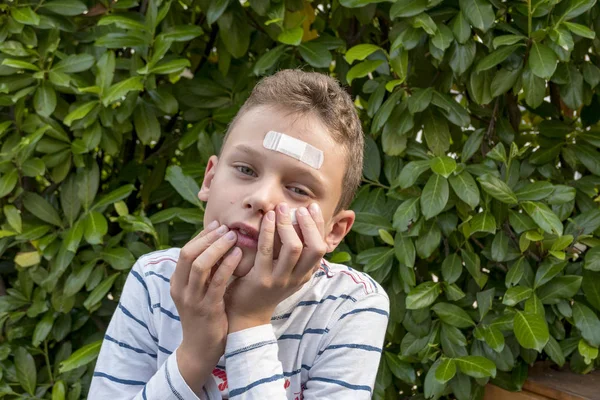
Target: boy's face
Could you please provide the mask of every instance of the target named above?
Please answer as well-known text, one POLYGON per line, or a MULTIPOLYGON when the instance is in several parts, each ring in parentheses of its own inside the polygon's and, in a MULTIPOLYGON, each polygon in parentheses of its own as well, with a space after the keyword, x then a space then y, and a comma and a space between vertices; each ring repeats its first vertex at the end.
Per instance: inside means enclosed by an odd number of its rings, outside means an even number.
MULTIPOLYGON (((233 274, 238 277, 246 275, 254 264, 262 216, 284 201, 290 208, 307 207, 316 202, 321 210, 325 224, 324 240, 327 244, 328 251, 332 252, 350 229, 354 220, 354 213, 349 210, 343 210, 334 215, 335 210, 342 193, 343 177, 347 166, 342 148, 331 138, 326 128, 315 115, 299 116, 289 115, 272 106, 258 106, 251 109, 237 121, 230 133, 219 158, 213 155, 209 160, 199 198, 207 202, 204 219, 205 225, 215 220, 238 233, 237 245, 243 252, 242 260, 233 274), (323 151, 323 164, 318 170, 281 152, 263 148, 263 140, 267 132, 273 130, 301 140, 323 151)), ((278 256, 281 243, 276 235, 274 258, 278 256)))

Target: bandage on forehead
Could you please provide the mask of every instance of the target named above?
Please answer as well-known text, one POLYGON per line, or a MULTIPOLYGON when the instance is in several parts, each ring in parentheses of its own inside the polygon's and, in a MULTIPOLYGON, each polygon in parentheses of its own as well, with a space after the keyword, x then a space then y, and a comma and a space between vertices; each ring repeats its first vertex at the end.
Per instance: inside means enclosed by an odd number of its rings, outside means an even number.
POLYGON ((311 145, 303 141, 279 132, 273 131, 269 131, 266 135, 263 141, 263 146, 268 149, 280 152, 296 159, 318 170, 322 166, 323 160, 323 152, 311 145))

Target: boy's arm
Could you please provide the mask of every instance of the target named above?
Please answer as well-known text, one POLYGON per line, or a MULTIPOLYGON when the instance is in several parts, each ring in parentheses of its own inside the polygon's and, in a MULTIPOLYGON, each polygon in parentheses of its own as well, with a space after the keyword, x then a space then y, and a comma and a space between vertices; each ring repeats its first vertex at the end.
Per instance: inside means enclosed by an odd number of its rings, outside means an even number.
MULTIPOLYGON (((322 345, 312 366, 301 366, 309 369, 309 378, 302 396, 305 400, 330 399, 371 399, 389 317, 389 299, 384 294, 372 294, 355 303, 350 303, 351 308, 347 308, 340 313, 337 320, 332 322, 321 341, 322 345)), ((269 323, 229 334, 225 354, 230 398, 238 400, 270 399, 277 400, 287 399, 286 395, 284 374, 295 371, 282 371, 282 366, 278 359, 278 346, 272 327, 269 323)))
POLYGON ((119 304, 109 324, 96 365, 88 396, 89 400, 111 400, 130 399, 159 400, 174 399, 197 400, 220 399, 220 393, 214 381, 210 375, 204 379, 206 384, 198 397, 187 384, 178 366, 177 353, 176 349, 169 349, 159 346, 150 308, 151 301, 141 266, 138 261, 133 267, 126 281, 119 304), (157 360, 159 356, 167 356, 166 361, 158 368, 157 360))

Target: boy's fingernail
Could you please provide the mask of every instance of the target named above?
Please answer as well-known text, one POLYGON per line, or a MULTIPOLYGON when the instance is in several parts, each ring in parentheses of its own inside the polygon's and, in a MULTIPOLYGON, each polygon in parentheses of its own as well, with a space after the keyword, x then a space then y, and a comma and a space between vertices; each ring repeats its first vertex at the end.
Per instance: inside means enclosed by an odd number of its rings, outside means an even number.
POLYGON ((304 207, 300 207, 299 209, 298 207, 298 212, 300 215, 307 216, 309 214, 308 210, 304 207))
POLYGON ((225 234, 228 230, 228 227, 225 225, 220 226, 217 230, 217 232, 220 236, 221 235, 225 234))
POLYGON ((209 224, 206 228, 206 229, 211 231, 217 228, 218 226, 218 221, 215 220, 209 224))
POLYGON ((234 256, 237 256, 241 254, 241 249, 237 247, 236 247, 232 250, 231 254, 234 256))
POLYGON ((312 203, 309 207, 311 211, 311 212, 316 213, 320 212, 319 211, 319 207, 317 203, 312 203))
POLYGON ((274 211, 269 211, 268 213, 267 211, 266 218, 270 221, 274 221, 275 219, 275 215, 274 211))
POLYGON ((287 214, 288 212, 288 205, 285 203, 281 203, 279 206, 279 211, 283 214, 287 214))
POLYGON ((230 231, 226 236, 225 235, 226 239, 230 241, 235 239, 236 236, 234 232, 232 231, 230 231))

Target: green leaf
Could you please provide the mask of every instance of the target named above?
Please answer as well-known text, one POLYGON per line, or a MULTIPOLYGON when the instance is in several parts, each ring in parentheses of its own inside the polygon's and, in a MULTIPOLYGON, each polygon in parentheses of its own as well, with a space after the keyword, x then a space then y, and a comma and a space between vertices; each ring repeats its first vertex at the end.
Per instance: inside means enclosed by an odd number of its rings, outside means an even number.
POLYGON ((542 203, 526 201, 520 204, 530 217, 534 220, 536 224, 546 232, 552 234, 556 234, 560 236, 563 234, 563 227, 562 223, 555 213, 542 203))
POLYGON ((523 35, 509 34, 510 35, 505 35, 497 36, 493 39, 492 43, 494 48, 499 48, 497 47, 503 46, 512 45, 520 41, 524 41, 527 37, 523 35))
POLYGON ((439 214, 447 204, 449 196, 448 180, 437 174, 433 174, 429 179, 423 190, 420 201, 422 213, 427 220, 439 214))
POLYGON ((403 232, 408 230, 409 225, 415 222, 418 218, 420 214, 419 204, 420 200, 419 196, 411 199, 409 199, 403 202, 396 210, 393 217, 393 227, 398 231, 403 232))
POLYGON ((201 27, 196 25, 176 25, 166 30, 161 34, 162 40, 178 42, 187 42, 203 34, 203 31, 201 27))
POLYGON ((435 375, 436 379, 441 383, 446 383, 455 376, 456 372, 456 362, 452 359, 444 359, 437 369, 435 375))
POLYGON ((211 25, 219 19, 228 6, 230 2, 229 0, 218 0, 214 1, 211 1, 206 14, 206 19, 208 24, 211 25))
POLYGON ((86 365, 96 359, 100 351, 103 339, 94 342, 86 345, 77 350, 69 357, 65 360, 60 363, 59 369, 59 373, 62 374, 85 365, 86 365))
POLYGON ((108 292, 111 288, 115 280, 119 277, 120 273, 115 273, 104 280, 97 286, 94 289, 83 303, 84 307, 89 310, 106 296, 108 292))
POLYGON ((364 271, 367 272, 371 272, 379 269, 385 267, 391 267, 393 260, 394 250, 388 247, 377 247, 368 249, 360 253, 357 257, 357 263, 362 264, 366 264, 364 271))
POLYGON ((556 70, 558 58, 552 49, 545 45, 533 42, 529 53, 528 64, 533 74, 542 79, 550 79, 556 70))
POLYGON ((108 49, 119 49, 125 47, 142 47, 150 44, 147 35, 137 31, 128 31, 128 33, 118 32, 109 33, 95 40, 95 46, 100 47, 104 47, 108 49))
POLYGON ((44 316, 36 325, 32 338, 32 344, 36 347, 44 341, 47 337, 51 330, 54 323, 54 312, 49 310, 44 316))
POLYGON ((477 178, 483 189, 489 194, 496 199, 504 203, 509 204, 517 204, 518 202, 516 196, 507 184, 493 175, 489 174, 483 174, 477 178))
POLYGON ((491 4, 485 0, 459 0, 460 8, 462 12, 474 27, 485 33, 492 25, 495 20, 495 15, 491 4))
POLYGON ((600 246, 596 246, 588 250, 585 254, 585 261, 584 268, 591 271, 600 271, 600 246))
POLYGON ((441 321, 452 326, 455 326, 459 328, 467 328, 475 325, 475 323, 463 309, 455 305, 441 302, 434 305, 430 308, 437 314, 441 321))
POLYGON ((6 173, 0 176, 0 198, 5 196, 12 192, 16 185, 18 181, 18 170, 15 168, 10 170, 6 173))
POLYGON ((576 327, 580 330, 581 334, 593 347, 600 347, 600 321, 596 314, 588 307, 576 301, 573 305, 573 317, 576 327))
POLYGON ((22 347, 18 347, 14 352, 14 357, 16 372, 16 376, 19 383, 26 392, 33 396, 35 392, 37 377, 37 371, 34 359, 26 349, 22 347))
POLYGON ((94 211, 90 211, 84 221, 84 231, 83 233, 86 240, 89 244, 102 244, 104 235, 106 235, 108 231, 108 225, 105 217, 101 213, 94 211))
POLYGON ((173 165, 168 167, 165 178, 182 197, 187 201, 201 208, 201 203, 197 196, 200 189, 196 181, 191 177, 183 174, 181 167, 173 165))
POLYGON ((29 7, 17 7, 15 6, 10 8, 12 18, 19 23, 26 25, 31 25, 36 26, 40 24, 40 17, 29 7))
POLYGON ((376 45, 370 44, 360 44, 351 48, 346 52, 345 57, 346 61, 350 64, 357 60, 361 61, 365 59, 370 55, 375 52, 379 50, 383 50, 382 48, 376 45))
POLYGON ((534 349, 541 352, 549 339, 549 334, 548 327, 545 320, 541 315, 517 311, 514 320, 514 333, 520 345, 527 349, 534 349))
POLYGON ((581 339, 578 344, 578 349, 579 353, 583 356, 585 364, 591 364, 598 356, 599 350, 598 352, 598 347, 594 347, 589 345, 584 339, 581 339))
POLYGON ((298 27, 286 30, 285 30, 278 35, 277 40, 284 44, 295 46, 299 46, 303 37, 304 31, 302 27, 298 27))
POLYGON ((423 89, 417 88, 413 90, 412 94, 407 100, 409 112, 413 114, 424 111, 429 105, 433 97, 434 89, 430 87, 423 89))
POLYGON ((586 26, 580 24, 568 22, 563 22, 564 25, 573 33, 579 36, 584 37, 590 39, 594 39, 595 37, 595 32, 586 26))
POLYGON ((495 217, 490 213, 488 211, 484 211, 475 215, 469 222, 470 223, 471 233, 480 232, 486 232, 494 234, 496 231, 496 224, 495 217))
POLYGON ((404 235, 399 231, 396 235, 393 243, 396 257, 401 264, 410 268, 413 268, 415 263, 416 255, 414 244, 411 238, 404 235))
POLYGON ((549 336, 549 340, 544 348, 544 352, 550 357, 550 359, 560 366, 562 367, 566 361, 564 353, 558 342, 551 336, 549 336))
POLYGON ((108 90, 104 97, 102 98, 102 102, 105 107, 115 101, 125 97, 125 95, 131 91, 140 91, 144 89, 143 81, 143 77, 139 76, 135 76, 124 80, 112 85, 108 90))
POLYGON ((82 2, 78 0, 53 0, 41 4, 41 8, 43 8, 57 14, 64 16, 72 16, 79 15, 84 13, 88 10, 86 5, 82 2))
POLYGON ((536 181, 538 182, 528 183, 520 188, 515 193, 519 201, 534 200, 542 200, 548 197, 554 190, 554 186, 550 182, 542 181, 536 181))
POLYGON ((564 269, 567 264, 566 260, 563 262, 559 260, 550 258, 544 260, 538 268, 536 272, 534 284, 534 289, 548 282, 564 269))
POLYGON ((403 18, 415 16, 421 13, 426 10, 429 6, 427 0, 414 0, 410 1, 396 1, 390 9, 390 16, 392 19, 399 18, 403 18))
POLYGON ((523 46, 523 44, 515 44, 517 45, 506 46, 492 52, 479 61, 475 70, 478 73, 489 69, 494 67, 502 62, 517 50, 518 48, 523 46))
POLYGON ((136 132, 141 142, 145 145, 154 144, 159 141, 161 134, 161 129, 160 124, 152 107, 143 101, 139 101, 137 106, 134 111, 133 116, 133 120, 136 132))
POLYGON ((445 257, 441 267, 443 279, 450 284, 456 282, 462 273, 462 261, 459 255, 454 253, 446 257, 445 257))
POLYGON ((496 368, 495 364, 491 361, 484 357, 478 356, 465 356, 461 357, 455 358, 455 361, 459 368, 461 372, 472 377, 477 378, 496 377, 496 368))
POLYGON ((480 195, 479 190, 475 181, 470 173, 464 170, 460 174, 449 176, 449 182, 455 193, 460 199, 466 203, 473 209, 479 204, 480 200, 480 195))
POLYGON ((23 69, 36 71, 40 71, 39 67, 31 63, 19 60, 11 59, 7 58, 3 60, 1 65, 3 65, 17 69, 23 69))
POLYGON ((413 185, 422 173, 430 169, 430 164, 431 164, 429 160, 421 160, 417 161, 412 161, 405 165, 400 174, 398 181, 399 186, 403 189, 405 189, 413 185))
POLYGON ((303 59, 309 63, 312 66, 316 68, 328 68, 331 64, 333 59, 331 53, 328 48, 327 44, 320 43, 313 41, 302 43, 298 48, 298 50, 303 59))
POLYGON ((566 275, 564 276, 556 277, 546 284, 536 290, 537 295, 543 304, 557 304, 563 299, 571 299, 579 290, 582 283, 582 276, 566 275))
POLYGON ((276 65, 281 57, 285 52, 287 47, 284 45, 279 45, 265 53, 258 59, 254 66, 253 73, 257 76, 262 75, 276 65))
POLYGON ((94 56, 87 54, 78 54, 74 55, 70 55, 53 66, 52 71, 56 72, 69 73, 73 73, 86 71, 90 69, 94 64, 95 60, 94 56))
POLYGON ((392 225, 388 219, 378 214, 367 212, 357 212, 355 222, 352 228, 355 231, 365 235, 375 236, 379 236, 379 229, 390 230, 392 229, 392 225))
POLYGON ((152 67, 148 71, 148 73, 153 73, 159 75, 165 75, 180 72, 187 67, 191 66, 190 60, 183 58, 179 58, 181 59, 176 59, 168 61, 162 62, 152 67))
POLYGON ((532 295, 533 291, 531 288, 520 286, 515 286, 508 289, 505 294, 503 298, 503 304, 510 306, 514 306, 523 301, 527 299, 532 295))
POLYGON ((533 108, 537 108, 542 103, 545 96, 546 90, 546 81, 543 79, 535 75, 529 67, 526 67, 523 71, 522 82, 523 80, 523 89, 525 93, 525 98, 527 105, 533 108))
POLYGON ((117 270, 124 270, 129 269, 134 265, 135 259, 132 253, 128 249, 121 247, 104 250, 101 254, 102 258, 113 268, 117 270))
POLYGON ((503 351, 505 344, 505 339, 502 333, 499 329, 492 327, 485 327, 483 330, 483 336, 485 341, 495 352, 500 353, 503 351))
POLYGON ((131 184, 127 184, 116 189, 101 197, 90 209, 92 211, 97 210, 101 210, 105 207, 123 199, 127 198, 132 192, 135 188, 135 186, 131 184))
POLYGON ((367 60, 359 63, 352 67, 348 72, 346 76, 346 81, 347 79, 349 85, 352 81, 357 78, 361 78, 366 76, 377 69, 384 61, 382 60, 367 60))
POLYGON ((28 192, 24 194, 23 200, 23 204, 25 208, 35 216, 43 221, 50 223, 57 226, 62 227, 62 221, 54 207, 42 197, 36 193, 28 192))
POLYGON ((406 299, 406 308, 412 310, 424 308, 430 306, 436 300, 440 293, 439 283, 429 281, 423 283, 411 290, 406 299))
POLYGON ((405 382, 409 384, 414 384, 416 381, 416 375, 415 371, 413 367, 410 363, 403 361, 397 356, 391 353, 392 352, 385 351, 384 354, 386 362, 391 371, 393 375, 405 382))
POLYGON ((381 169, 381 158, 378 147, 374 140, 370 137, 365 138, 364 162, 363 167, 363 173, 365 177, 373 181, 378 181, 381 169))
POLYGON ((447 152, 450 146, 450 134, 446 118, 441 116, 437 113, 433 112, 433 108, 429 107, 424 113, 423 132, 427 146, 431 150, 434 155, 441 156, 447 152))
POLYGON ((34 106, 37 113, 43 116, 48 117, 53 113, 56 107, 57 100, 56 99, 56 94, 53 88, 50 84, 46 83, 42 83, 36 91, 34 98, 34 106))
POLYGON ((439 175, 443 176, 444 178, 448 178, 456 169, 456 161, 452 158, 448 156, 442 156, 440 157, 436 157, 430 160, 430 163, 432 171, 439 175))
POLYGON ((563 21, 572 19, 584 13, 590 9, 596 2, 595 0, 568 0, 566 4, 569 4, 560 18, 563 21))
POLYGON ((72 111, 64 118, 63 123, 68 126, 71 126, 72 122, 83 118, 88 115, 91 111, 99 105, 98 101, 94 100, 96 101, 91 101, 84 103, 80 105, 72 111))

